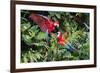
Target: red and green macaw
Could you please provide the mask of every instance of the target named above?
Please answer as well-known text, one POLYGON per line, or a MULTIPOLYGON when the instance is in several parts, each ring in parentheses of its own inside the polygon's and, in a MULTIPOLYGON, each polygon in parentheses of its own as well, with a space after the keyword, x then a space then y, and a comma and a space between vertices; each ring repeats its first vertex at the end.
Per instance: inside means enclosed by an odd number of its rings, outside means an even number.
POLYGON ((61 32, 57 32, 58 34, 57 33, 57 38, 58 44, 64 46, 64 48, 71 52, 76 51, 77 51, 74 47, 73 45, 72 47, 72 44, 68 42, 66 44, 61 32))
POLYGON ((46 33, 45 37, 47 42, 48 42, 49 38, 48 35, 53 31, 56 26, 59 26, 58 22, 52 22, 48 17, 38 14, 32 13, 30 16, 30 17, 38 26, 41 30, 41 31, 46 33))
MULTIPOLYGON (((53 31, 56 26, 59 26, 58 22, 52 22, 48 17, 38 14, 32 13, 30 16, 30 17, 38 26, 40 28, 42 32, 45 32, 45 36, 47 43, 49 39, 49 36, 48 35, 53 31)), ((61 32, 57 32, 58 34, 57 33, 57 38, 58 44, 63 46, 68 50, 71 52, 75 50, 75 48, 69 43, 66 44, 64 38, 63 40, 62 33, 61 32)))

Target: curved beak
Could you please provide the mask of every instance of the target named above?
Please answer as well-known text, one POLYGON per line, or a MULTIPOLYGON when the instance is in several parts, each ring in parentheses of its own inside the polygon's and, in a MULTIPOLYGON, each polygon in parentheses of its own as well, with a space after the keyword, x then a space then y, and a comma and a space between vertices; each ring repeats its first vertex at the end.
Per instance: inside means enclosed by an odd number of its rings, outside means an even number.
POLYGON ((57 24, 57 27, 59 27, 59 24, 57 24))

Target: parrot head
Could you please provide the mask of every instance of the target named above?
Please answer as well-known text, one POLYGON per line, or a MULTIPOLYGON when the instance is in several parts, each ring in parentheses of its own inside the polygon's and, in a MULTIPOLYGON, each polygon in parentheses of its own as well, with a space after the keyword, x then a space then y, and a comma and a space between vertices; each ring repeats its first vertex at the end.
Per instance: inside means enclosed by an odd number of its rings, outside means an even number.
POLYGON ((57 38, 60 37, 61 33, 62 32, 57 32, 57 38))
POLYGON ((59 27, 59 23, 58 22, 54 22, 53 25, 59 27))
POLYGON ((57 38, 58 44, 63 45, 65 44, 64 40, 62 36, 61 32, 57 32, 57 38))

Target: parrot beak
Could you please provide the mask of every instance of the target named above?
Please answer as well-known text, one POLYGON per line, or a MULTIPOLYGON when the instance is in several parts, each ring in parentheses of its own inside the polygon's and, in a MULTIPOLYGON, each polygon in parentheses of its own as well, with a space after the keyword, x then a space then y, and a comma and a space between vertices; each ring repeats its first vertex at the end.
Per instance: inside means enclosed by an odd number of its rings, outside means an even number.
POLYGON ((59 27, 59 24, 57 24, 57 27, 59 27))
POLYGON ((60 25, 56 22, 55 21, 54 26, 60 27, 58 26, 60 25))

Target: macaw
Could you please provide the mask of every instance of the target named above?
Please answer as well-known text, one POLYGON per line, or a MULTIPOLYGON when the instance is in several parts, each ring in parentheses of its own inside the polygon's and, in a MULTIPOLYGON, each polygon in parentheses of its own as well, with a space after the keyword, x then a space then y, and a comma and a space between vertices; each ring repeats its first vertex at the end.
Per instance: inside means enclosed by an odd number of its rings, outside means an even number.
POLYGON ((49 34, 54 30, 55 26, 59 27, 59 26, 58 22, 52 22, 48 17, 38 14, 32 13, 29 17, 38 25, 42 32, 45 32, 45 36, 47 43, 49 39, 49 34))
POLYGON ((64 38, 62 37, 62 33, 61 32, 57 32, 58 34, 57 33, 57 38, 58 44, 64 46, 64 48, 71 52, 72 52, 77 50, 75 49, 73 45, 72 47, 72 44, 68 42, 67 43, 66 45, 64 38))

